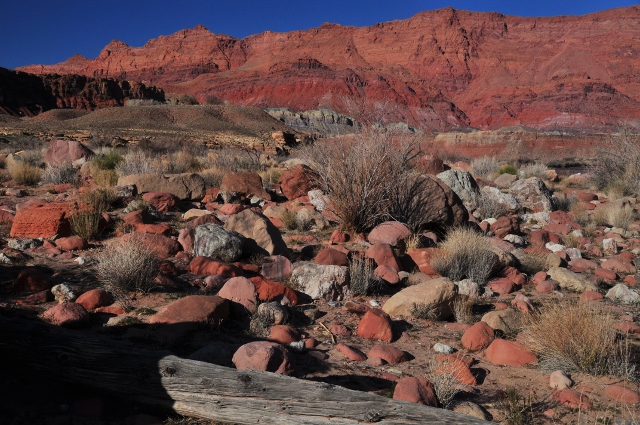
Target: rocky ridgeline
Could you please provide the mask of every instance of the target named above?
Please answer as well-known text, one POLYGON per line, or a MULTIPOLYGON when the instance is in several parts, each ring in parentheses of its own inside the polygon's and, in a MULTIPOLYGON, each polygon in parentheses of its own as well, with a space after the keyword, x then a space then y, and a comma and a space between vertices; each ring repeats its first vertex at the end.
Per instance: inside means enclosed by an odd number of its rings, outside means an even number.
POLYGON ((32 116, 48 110, 61 108, 91 110, 108 107, 123 106, 126 99, 140 99, 164 101, 164 92, 154 87, 148 87, 141 83, 104 78, 97 78, 78 75, 70 75, 46 74, 36 75, 0 68, 0 112, 5 114, 19 116, 32 116))
MULTIPOLYGON (((71 234, 70 217, 81 193, 91 188, 90 177, 81 188, 65 185, 31 188, 6 186, 0 199, 0 220, 11 228, 2 242, 1 262, 19 267, 10 294, 2 294, 3 302, 35 310, 54 325, 95 329, 136 324, 124 337, 172 346, 178 339, 194 352, 187 357, 245 370, 254 369, 314 379, 347 374, 364 379, 363 391, 393 389, 392 398, 441 407, 448 404, 440 377, 447 377, 448 386, 465 394, 452 403, 454 410, 485 419, 502 420, 506 415, 500 407, 506 388, 520 385, 512 376, 522 377, 525 392, 545 400, 545 409, 534 414, 564 421, 574 420, 577 408, 582 416, 598 416, 597 406, 618 402, 635 415, 640 398, 635 382, 589 376, 566 369, 548 373, 531 367, 542 360, 521 331, 524 322, 546 304, 568 299, 603 307, 615 318, 611 325, 635 344, 640 330, 633 306, 639 302, 636 262, 640 247, 640 222, 631 220, 622 227, 601 224, 587 228, 578 212, 615 214, 638 209, 636 196, 614 200, 581 187, 586 176, 571 176, 567 190, 550 190, 558 176, 548 171, 544 179, 504 174, 491 179, 474 178, 464 162, 450 168, 434 157, 423 157, 419 165, 430 172, 428 190, 429 206, 424 210, 433 228, 448 229, 461 225, 480 236, 492 274, 486 283, 440 276, 437 261, 447 249, 438 233, 423 231, 418 245, 407 225, 393 221, 380 224, 364 235, 341 231, 328 199, 315 187, 309 167, 298 164, 282 170, 278 185, 265 186, 257 173, 227 173, 219 188, 207 188, 199 174, 123 176, 115 188, 117 208, 100 218, 108 225, 117 221, 121 223, 103 236, 123 244, 134 240, 148 247, 159 259, 154 293, 137 295, 126 311, 117 296, 88 282, 66 282, 50 271, 75 266, 91 272, 108 241, 89 241, 71 234), (202 335, 201 321, 217 327, 221 332, 207 331, 205 340, 182 338, 191 332, 202 335), (363 286, 376 289, 368 293, 356 285, 361 276, 353 264, 371 267, 363 286), (569 212, 557 210, 561 196, 571 196, 579 207, 569 212), (481 220, 487 200, 503 207, 495 216, 481 220), (478 308, 465 317, 461 302, 471 300, 478 308), (48 264, 51 269, 23 265, 26 261, 48 264), (163 332, 162 325, 180 325, 174 333, 163 332)), ((90 161, 91 154, 73 142, 56 142, 50 146, 45 160, 50 163, 90 161)), ((353 386, 349 376, 338 384, 353 386)))
POLYGON ((633 70, 638 68, 638 57, 632 53, 640 30, 640 8, 633 6, 579 16, 525 18, 494 13, 476 13, 447 8, 419 13, 410 18, 360 28, 329 24, 303 31, 284 33, 270 31, 240 39, 214 33, 201 26, 151 40, 141 47, 132 47, 122 42, 112 41, 93 59, 75 56, 57 65, 30 65, 20 70, 35 73, 79 74, 96 78, 116 78, 149 82, 171 92, 195 94, 203 103, 209 95, 233 104, 266 107, 286 107, 295 112, 326 108, 351 115, 357 118, 385 115, 385 121, 402 122, 428 130, 444 131, 461 126, 491 129, 514 125, 525 125, 544 130, 569 129, 587 131, 610 131, 616 129, 622 119, 640 118, 640 88, 633 70))

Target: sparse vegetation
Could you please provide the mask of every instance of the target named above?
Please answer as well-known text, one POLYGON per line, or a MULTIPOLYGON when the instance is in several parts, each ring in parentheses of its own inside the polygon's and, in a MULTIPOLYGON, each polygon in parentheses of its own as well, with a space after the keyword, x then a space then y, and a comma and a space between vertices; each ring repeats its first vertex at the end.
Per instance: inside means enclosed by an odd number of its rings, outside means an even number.
POLYGON ((592 211, 591 217, 595 224, 603 226, 612 226, 627 229, 632 222, 637 219, 637 213, 632 205, 626 204, 621 205, 609 205, 601 206, 592 211))
POLYGON ((541 307, 539 312, 528 315, 524 318, 524 342, 538 357, 539 366, 544 370, 578 371, 589 374, 601 375, 609 372, 615 358, 616 332, 613 326, 615 322, 613 315, 597 305, 585 302, 567 301, 547 304, 541 307))
POLYGON ((427 366, 427 377, 433 388, 441 408, 447 409, 451 407, 456 396, 460 392, 459 381, 460 369, 451 364, 447 364, 435 361, 430 361, 427 366))
POLYGON ((485 195, 478 196, 477 208, 474 215, 481 220, 489 218, 497 218, 502 216, 506 216, 509 212, 509 207, 505 204, 500 202, 496 199, 485 195))
POLYGON ((602 146, 595 156, 597 162, 592 168, 591 173, 592 179, 598 188, 605 189, 610 197, 622 197, 638 193, 638 184, 640 181, 640 146, 638 143, 638 136, 630 126, 623 125, 618 132, 616 137, 609 141, 609 144, 602 146))
POLYGON ((432 260, 431 264, 436 272, 453 280, 458 281, 468 278, 480 285, 485 285, 494 272, 498 261, 497 255, 490 250, 491 243, 482 235, 468 228, 459 228, 450 231, 440 246, 441 250, 438 256, 432 260))
POLYGON ((563 192, 557 192, 553 194, 552 200, 553 204, 556 210, 564 211, 569 212, 572 208, 578 201, 574 196, 568 196, 563 192))
POLYGON ((358 141, 348 142, 342 139, 317 143, 302 153, 304 157, 317 174, 316 183, 319 187, 331 200, 333 212, 341 219, 343 229, 358 232, 367 231, 381 222, 391 218, 412 225, 410 217, 400 217, 399 215, 408 214, 416 210, 416 204, 424 194, 420 189, 423 184, 419 176, 411 175, 411 162, 419 152, 415 142, 403 135, 391 132, 370 130, 362 134, 358 141))
POLYGON ((80 204, 78 204, 69 219, 73 233, 88 240, 95 239, 101 232, 100 226, 103 212, 107 212, 116 199, 115 194, 112 189, 95 189, 83 193, 80 200, 80 204))
POLYGON ((454 315, 456 322, 460 323, 473 324, 474 322, 473 310, 474 302, 473 298, 466 295, 458 295, 453 304, 453 309, 454 315))
POLYGON ((546 173, 549 169, 545 164, 539 162, 535 162, 535 163, 524 166, 519 169, 518 174, 522 174, 526 178, 532 177, 536 177, 541 179, 545 179, 546 173))
POLYGON ((114 149, 112 149, 94 157, 93 161, 99 170, 115 170, 118 166, 124 159, 121 154, 114 149))
POLYGON ((440 315, 439 309, 435 306, 431 304, 425 303, 413 303, 411 307, 410 312, 413 317, 418 319, 431 320, 437 320, 440 315))
POLYGON ((504 413, 505 417, 505 422, 509 425, 526 425, 534 422, 533 413, 533 403, 531 394, 526 398, 522 396, 516 388, 507 388, 505 396, 500 405, 501 409, 504 413))
POLYGON ((134 238, 123 241, 118 241, 109 245, 107 250, 103 251, 98 257, 97 272, 106 289, 113 293, 120 302, 127 304, 130 292, 146 293, 155 287, 154 280, 158 273, 158 259, 144 244, 134 238))
POLYGON ((373 276, 373 268, 370 262, 366 259, 356 255, 351 260, 349 265, 350 287, 351 294, 354 296, 367 295, 372 294, 376 288, 372 287, 371 283, 373 276))
POLYGON ((505 164, 501 166, 500 166, 497 171, 499 175, 506 174, 517 175, 518 171, 516 167, 513 165, 509 164, 505 164))
POLYGON ((61 184, 76 184, 78 179, 78 174, 77 169, 70 163, 66 162, 61 165, 56 167, 48 165, 42 173, 41 178, 44 183, 61 184))
POLYGON ((41 180, 42 170, 36 166, 33 165, 26 161, 24 162, 17 162, 11 165, 9 169, 11 176, 14 182, 19 185, 36 186, 41 180))
POLYGON ((471 164, 472 170, 474 175, 485 178, 496 172, 499 166, 499 161, 494 157, 483 156, 483 157, 472 159, 471 164))

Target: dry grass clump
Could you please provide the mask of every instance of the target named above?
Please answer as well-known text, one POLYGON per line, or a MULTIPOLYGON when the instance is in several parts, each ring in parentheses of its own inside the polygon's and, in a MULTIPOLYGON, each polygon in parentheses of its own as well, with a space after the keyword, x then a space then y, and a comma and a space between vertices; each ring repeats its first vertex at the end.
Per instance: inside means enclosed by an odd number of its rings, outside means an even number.
POLYGON ((351 260, 349 266, 350 288, 352 296, 371 295, 376 294, 381 292, 377 284, 373 274, 374 269, 370 262, 366 259, 356 255, 351 260))
POLYGON ((96 185, 100 187, 107 188, 112 187, 117 185, 118 177, 118 173, 114 170, 106 170, 96 169, 92 170, 92 174, 93 180, 96 185))
POLYGON ((221 186, 224 176, 227 173, 222 169, 221 169, 216 166, 211 166, 199 172, 199 174, 203 179, 205 183, 206 188, 218 188, 221 186))
POLYGON ((637 219, 637 213, 631 205, 626 204, 624 205, 612 205, 599 207, 593 210, 591 217, 595 224, 602 226, 612 226, 627 229, 632 222, 637 219))
POLYGON ((257 151, 256 151, 228 147, 216 150, 211 153, 211 165, 228 172, 258 172, 262 170, 262 166, 260 158, 260 153, 257 151))
POLYGON ((471 229, 467 228, 458 228, 450 231, 444 241, 440 244, 441 252, 437 257, 432 260, 431 265, 436 272, 456 282, 467 278, 480 285, 485 285, 494 272, 498 259, 496 254, 490 250, 491 243, 487 238, 471 229))
POLYGON ((405 238, 404 241, 405 251, 409 251, 415 249, 419 249, 423 247, 423 235, 416 233, 412 233, 412 234, 405 238))
POLYGON ((518 173, 524 175, 525 178, 536 177, 542 179, 546 179, 546 173, 549 169, 545 164, 538 162, 534 162, 536 163, 530 164, 520 168, 518 173))
POLYGON ((124 176, 136 174, 152 174, 161 172, 161 169, 155 157, 141 150, 131 150, 124 155, 122 161, 117 165, 116 170, 120 176, 124 176))
POLYGON ((74 211, 69 218, 72 232, 76 235, 89 240, 95 239, 100 233, 100 226, 103 212, 107 212, 116 199, 115 191, 108 189, 94 189, 94 190, 83 193, 80 199, 80 205, 77 205, 74 211))
POLYGON ((271 167, 263 171, 259 172, 260 177, 262 178, 263 184, 267 185, 268 184, 278 184, 281 176, 284 171, 284 168, 271 167))
POLYGON ((402 215, 415 214, 416 210, 423 211, 416 201, 427 202, 425 194, 421 188, 427 183, 412 173, 411 163, 419 152, 417 144, 405 135, 383 130, 371 130, 362 133, 357 141, 350 141, 343 138, 325 141, 313 145, 301 153, 315 173, 315 182, 331 201, 332 210, 341 220, 343 228, 350 231, 363 232, 388 219, 394 219, 408 224, 412 227, 412 217, 402 215))
POLYGON ((473 309, 474 303, 474 299, 466 295, 458 295, 454 301, 453 307, 453 311, 456 322, 460 323, 473 324, 474 322, 473 309))
POLYGON ((34 186, 38 184, 41 180, 42 170, 36 166, 33 165, 28 162, 16 162, 9 167, 9 171, 12 178, 15 183, 19 185, 23 185, 34 186))
POLYGON ((589 211, 584 204, 585 203, 577 202, 571 206, 569 210, 571 213, 575 221, 582 226, 584 226, 588 224, 590 220, 590 215, 589 211))
POLYGON ((440 311, 437 307, 432 304, 426 303, 413 303, 410 309, 410 313, 414 318, 419 319, 436 321, 440 316, 440 311))
POLYGON ((427 365, 427 378, 432 385, 441 408, 446 409, 452 407, 454 399, 459 392, 460 394, 460 369, 454 365, 448 366, 445 364, 432 360, 427 365))
POLYGON ((111 292, 122 302, 126 302, 129 298, 129 292, 136 292, 146 293, 155 287, 154 280, 158 273, 158 260, 151 250, 141 242, 133 238, 124 242, 120 241, 109 244, 104 251, 97 256, 98 262, 96 269, 107 290, 111 292))
POLYGON ((499 166, 499 162, 497 158, 493 157, 484 156, 482 157, 473 159, 471 162, 472 171, 475 176, 484 177, 488 177, 492 174, 496 172, 499 166))
POLYGON ((615 137, 613 137, 609 144, 602 147, 595 156, 597 162, 591 171, 592 179, 600 189, 605 189, 610 197, 620 197, 632 195, 638 192, 638 182, 640 182, 640 146, 638 134, 631 127, 623 125, 615 137))
POLYGON ((44 183, 61 184, 76 184, 78 180, 78 173, 76 168, 69 162, 65 162, 59 166, 55 167, 49 164, 42 173, 41 178, 44 183))
POLYGON ((508 215, 509 211, 509 207, 505 204, 500 202, 495 198, 484 195, 478 196, 477 208, 474 212, 474 216, 481 220, 489 218, 495 218, 508 215))
POLYGON ((587 374, 601 375, 609 372, 615 358, 616 348, 616 332, 613 326, 615 322, 613 315, 595 304, 586 302, 565 301, 556 303, 549 303, 540 308, 539 312, 524 316, 524 341, 528 348, 538 356, 538 363, 543 370, 579 371, 587 374))
POLYGON ((564 211, 568 212, 579 200, 573 196, 568 196, 563 192, 557 192, 553 194, 552 200, 553 204, 556 210, 564 211))

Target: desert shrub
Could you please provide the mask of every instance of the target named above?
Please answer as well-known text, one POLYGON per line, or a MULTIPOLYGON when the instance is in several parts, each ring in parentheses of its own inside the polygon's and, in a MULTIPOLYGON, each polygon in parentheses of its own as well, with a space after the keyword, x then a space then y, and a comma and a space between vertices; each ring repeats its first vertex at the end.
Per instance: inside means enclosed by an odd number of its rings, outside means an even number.
POLYGON ((569 209, 575 221, 582 226, 589 224, 590 216, 589 211, 583 203, 579 202, 575 202, 569 209))
POLYGON ((368 295, 372 295, 379 292, 374 281, 373 268, 371 264, 368 260, 357 255, 355 255, 351 260, 349 264, 350 290, 353 296, 368 295))
POLYGON ((16 162, 9 167, 9 171, 14 182, 19 185, 23 185, 34 186, 38 184, 41 179, 42 170, 36 166, 33 165, 27 162, 16 162))
POLYGON ((496 172, 499 166, 499 162, 496 157, 483 156, 483 157, 473 159, 471 162, 472 171, 475 176, 487 177, 496 172))
POLYGON ((592 303, 569 301, 554 303, 549 303, 540 308, 539 312, 528 315, 524 318, 524 344, 538 356, 539 366, 544 370, 578 371, 589 374, 600 375, 608 373, 615 353, 616 342, 615 319, 611 313, 592 303))
POLYGON ((461 323, 474 324, 473 310, 474 302, 473 298, 466 295, 459 295, 454 301, 453 307, 453 311, 456 322, 461 323))
POLYGON ((142 150, 131 150, 125 154, 122 161, 116 168, 117 171, 120 176, 125 176, 135 174, 146 174, 161 173, 162 169, 156 158, 142 150))
POLYGON ((227 172, 258 172, 263 168, 260 160, 260 152, 253 150, 249 150, 229 147, 213 150, 211 157, 211 165, 227 172))
POLYGON ((450 231, 440 245, 441 251, 431 262, 433 269, 441 275, 455 281, 459 281, 467 278, 480 285, 485 285, 494 272, 498 260, 496 254, 490 250, 491 243, 487 238, 471 229, 467 228, 458 228, 450 231))
POLYGON ((405 251, 409 251, 415 249, 419 249, 423 247, 423 238, 424 238, 421 234, 413 233, 404 239, 405 251))
POLYGON ((0 156, 0 169, 5 169, 6 167, 6 157, 2 156, 0 156))
POLYGON ((294 211, 286 209, 280 214, 280 219, 282 222, 284 227, 289 230, 296 230, 298 226, 297 213, 294 211))
POLYGON ((199 103, 196 98, 192 95, 187 94, 183 94, 178 98, 178 102, 179 104, 188 105, 199 105, 199 103))
POLYGON ((390 219, 404 223, 414 232, 418 232, 428 225, 427 219, 424 212, 428 207, 431 201, 430 193, 429 189, 430 185, 430 178, 425 175, 405 173, 395 177, 394 187, 387 195, 386 207, 382 209, 382 217, 386 216, 390 219))
POLYGON ((447 409, 451 407, 456 396, 461 391, 459 382, 461 378, 461 369, 454 366, 447 366, 444 362, 432 361, 427 364, 427 377, 433 388, 441 408, 447 409))
POLYGON ((593 210, 591 217, 595 224, 603 226, 608 226, 619 227, 625 229, 627 229, 632 222, 637 218, 637 214, 634 208, 630 205, 621 206, 617 205, 611 206, 607 205, 605 206, 601 206, 593 210))
POLYGON ((205 183, 206 188, 218 188, 221 186, 223 178, 226 173, 222 170, 214 166, 215 167, 210 167, 203 170, 198 173, 203 179, 205 183))
POLYGON ((508 388, 505 393, 505 396, 502 400, 499 406, 503 412, 505 417, 504 422, 509 425, 523 425, 531 423, 534 423, 533 416, 533 406, 532 393, 529 394, 528 398, 523 397, 516 388, 508 388))
POLYGON ((164 104, 164 102, 153 99, 126 99, 125 102, 125 106, 128 107, 149 106, 160 105, 164 104))
POLYGON ((567 212, 571 210, 572 206, 578 202, 577 198, 573 196, 568 196, 563 192, 556 192, 552 197, 552 202, 556 210, 565 211, 567 212))
POLYGON ((44 183, 63 184, 76 184, 78 180, 78 173, 76 168, 69 162, 66 162, 61 165, 56 167, 48 165, 42 173, 41 178, 44 183))
POLYGON ((333 211, 341 220, 343 228, 350 231, 361 232, 367 231, 381 222, 392 218, 408 224, 406 218, 397 216, 414 210, 417 202, 409 196, 419 197, 425 194, 419 190, 425 182, 419 178, 411 179, 411 162, 419 152, 416 144, 405 135, 382 131, 365 131, 356 142, 343 139, 335 139, 316 144, 304 151, 303 155, 312 168, 316 171, 315 182, 331 201, 333 211), (412 188, 405 188, 409 182, 412 188))
POLYGON ((76 206, 69 219, 72 232, 76 235, 89 240, 95 239, 100 233, 100 224, 102 217, 102 213, 108 210, 116 199, 115 192, 109 189, 94 189, 94 190, 83 193, 80 199, 80 205, 76 206))
POLYGON ((166 160, 162 161, 162 172, 175 174, 191 172, 198 172, 202 170, 206 164, 201 160, 199 158, 188 152, 178 151, 168 156, 166 160))
POLYGON ((271 184, 278 184, 281 176, 285 169, 281 168, 272 167, 258 173, 261 177, 264 185, 271 184))
POLYGON ((536 163, 530 164, 520 168, 518 174, 522 174, 525 178, 532 177, 536 177, 542 179, 546 177, 545 173, 550 169, 544 164, 539 162, 534 162, 536 163))
POLYGON ((625 196, 637 193, 640 179, 640 145, 638 136, 633 129, 628 126, 622 125, 619 131, 605 144, 595 154, 596 162, 590 171, 593 181, 600 189, 609 187, 616 196, 625 196))
POLYGON ((489 218, 495 218, 508 215, 509 211, 509 207, 505 204, 500 202, 495 198, 484 195, 482 195, 477 198, 477 208, 474 212, 474 216, 481 220, 489 218))
POLYGON ((210 95, 205 98, 205 104, 208 105, 222 105, 224 102, 214 95, 210 95))
POLYGON ((127 302, 130 292, 148 293, 155 286, 154 280, 158 273, 158 260, 151 250, 141 242, 133 238, 124 242, 120 241, 109 244, 106 249, 97 256, 98 262, 96 269, 100 278, 107 290, 111 292, 122 302, 127 302))
POLYGON ((428 303, 413 303, 410 309, 410 313, 414 318, 428 320, 437 320, 440 316, 440 311, 438 307, 428 303))
POLYGON ((118 173, 114 170, 102 170, 97 168, 92 171, 92 175, 94 183, 98 186, 104 188, 111 187, 117 185, 118 177, 118 173))
POLYGON ((499 175, 506 174, 517 175, 518 171, 516 167, 510 164, 505 164, 501 166, 500 166, 497 171, 499 175))
POLYGON ((118 166, 124 159, 120 153, 115 150, 110 150, 94 157, 93 161, 99 170, 115 170, 118 166))

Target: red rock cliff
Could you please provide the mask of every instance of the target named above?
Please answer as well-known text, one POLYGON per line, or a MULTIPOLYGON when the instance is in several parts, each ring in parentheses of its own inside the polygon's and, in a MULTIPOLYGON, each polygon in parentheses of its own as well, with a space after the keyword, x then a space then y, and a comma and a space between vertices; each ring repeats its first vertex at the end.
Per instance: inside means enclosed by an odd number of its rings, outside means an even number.
POLYGON ((26 71, 40 73, 79 73, 89 76, 134 79, 158 85, 169 91, 193 93, 202 101, 210 94, 237 104, 289 108, 295 110, 326 108, 357 115, 376 114, 382 104, 387 119, 438 130, 468 125, 487 130, 512 125, 525 125, 540 129, 612 130, 623 119, 640 119, 640 7, 634 6, 581 16, 530 18, 460 11, 449 8, 420 13, 411 18, 359 28, 328 24, 310 30, 285 33, 268 32, 240 39, 213 33, 201 26, 153 39, 138 49, 114 40, 93 61, 77 56, 57 65, 23 67, 26 71))

